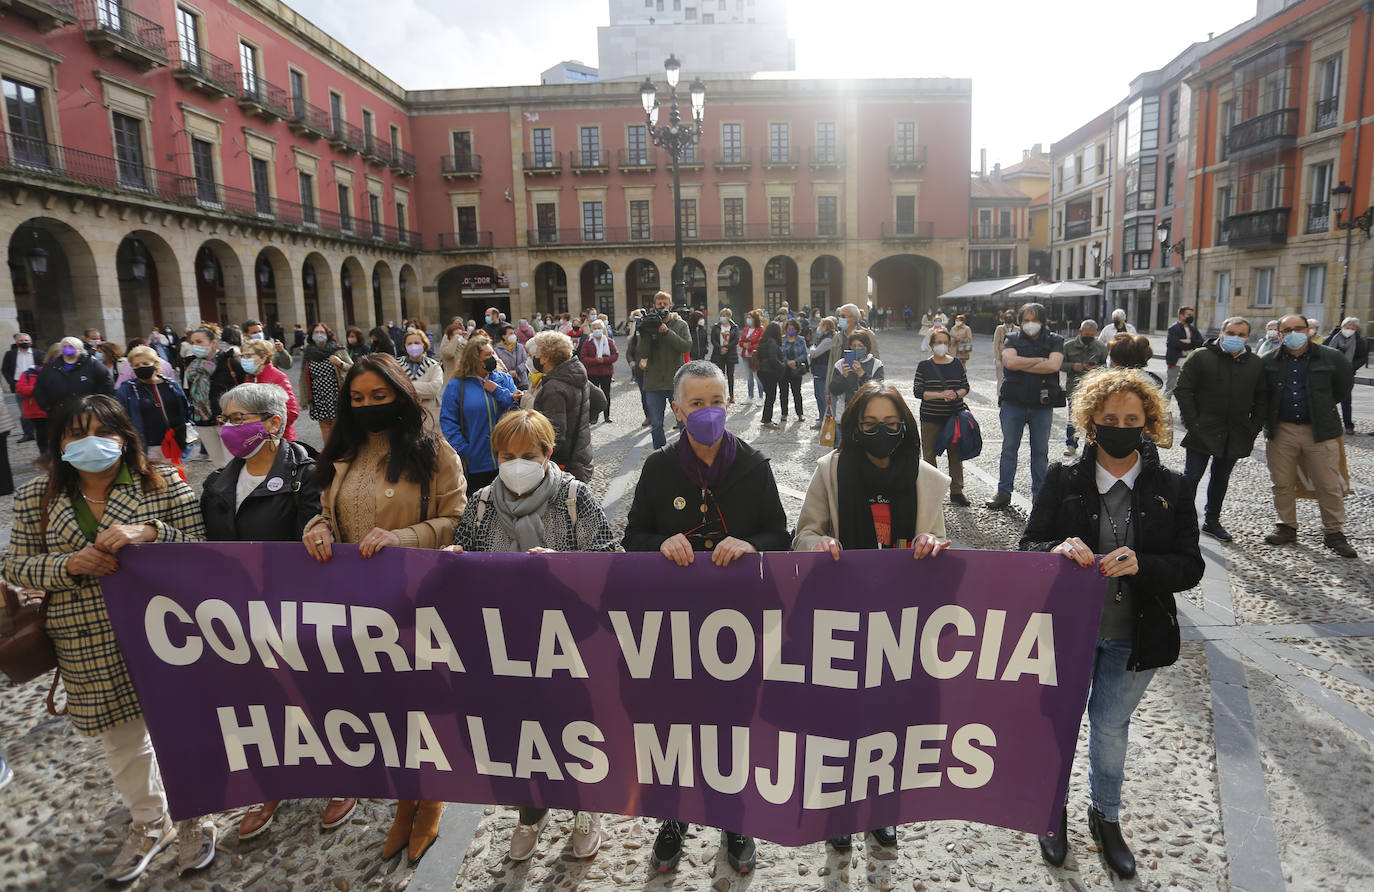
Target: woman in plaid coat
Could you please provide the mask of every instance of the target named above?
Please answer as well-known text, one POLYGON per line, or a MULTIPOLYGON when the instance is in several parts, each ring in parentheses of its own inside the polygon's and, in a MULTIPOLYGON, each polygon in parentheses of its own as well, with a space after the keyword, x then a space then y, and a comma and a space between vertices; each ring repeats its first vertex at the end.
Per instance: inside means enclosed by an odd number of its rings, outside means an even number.
MULTIPOLYGON (((3 578, 21 587, 46 591, 46 629, 55 647, 72 723, 82 735, 101 737, 117 789, 134 819, 130 835, 106 877, 112 882, 128 882, 140 875, 157 852, 177 838, 178 830, 170 820, 158 767, 139 702, 104 607, 99 580, 118 569, 119 551, 130 543, 200 541, 205 537, 197 496, 171 467, 149 464, 128 414, 116 399, 102 394, 71 398, 54 412, 49 429, 48 475, 27 481, 15 495, 12 537, 3 565, 3 578)), ((206 847, 197 822, 182 822, 186 840, 204 859, 206 847)))

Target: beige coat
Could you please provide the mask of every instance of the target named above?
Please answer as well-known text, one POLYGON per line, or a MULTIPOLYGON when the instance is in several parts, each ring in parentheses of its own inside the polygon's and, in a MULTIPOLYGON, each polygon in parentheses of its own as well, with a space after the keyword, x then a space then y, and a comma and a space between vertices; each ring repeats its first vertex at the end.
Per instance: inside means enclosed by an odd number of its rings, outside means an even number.
POLYGON ((440 401, 447 379, 443 363, 436 361, 418 378, 411 380, 424 412, 426 429, 439 432, 440 401))
MULTIPOLYGON (((430 482, 429 503, 426 520, 421 521, 421 486, 404 476, 394 484, 381 475, 375 481, 377 511, 373 526, 393 531, 399 535, 402 547, 436 549, 452 544, 458 521, 467 505, 466 481, 457 455, 449 444, 440 439, 437 471, 430 482)), ((350 468, 350 462, 334 462, 335 475, 328 489, 321 493, 321 512, 306 525, 307 532, 318 523, 327 523, 335 542, 342 541, 339 526, 335 521, 334 508, 341 487, 350 468)))
MULTIPOLYGON (((792 551, 810 551, 820 539, 827 537, 837 537, 838 525, 838 451, 832 451, 819 460, 806 494, 792 547, 792 551)), ((929 533, 943 539, 946 535, 943 507, 949 488, 949 477, 933 466, 922 461, 918 469, 916 533, 929 533)))

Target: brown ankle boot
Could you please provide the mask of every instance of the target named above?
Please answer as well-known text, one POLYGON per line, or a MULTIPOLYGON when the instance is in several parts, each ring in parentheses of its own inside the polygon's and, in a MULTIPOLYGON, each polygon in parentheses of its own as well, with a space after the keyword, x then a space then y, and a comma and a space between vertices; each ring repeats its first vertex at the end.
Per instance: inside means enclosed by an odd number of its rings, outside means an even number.
POLYGON ((415 821, 418 803, 416 800, 401 800, 396 802, 396 813, 394 821, 385 841, 382 856, 383 860, 390 859, 405 849, 412 835, 412 828, 415 821))
POLYGON ((420 801, 409 840, 409 857, 412 865, 418 862, 437 838, 439 823, 444 807, 444 802, 420 801))

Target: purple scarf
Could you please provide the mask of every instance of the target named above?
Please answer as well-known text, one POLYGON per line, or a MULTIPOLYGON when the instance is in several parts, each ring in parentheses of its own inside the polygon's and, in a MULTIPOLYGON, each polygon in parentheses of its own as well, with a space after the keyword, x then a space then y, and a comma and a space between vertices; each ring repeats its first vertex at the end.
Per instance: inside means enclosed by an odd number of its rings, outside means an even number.
POLYGON ((680 437, 676 447, 681 466, 687 478, 703 489, 708 490, 721 485, 736 458, 737 448, 736 436, 727 430, 723 434, 723 440, 714 460, 709 466, 703 463, 693 450, 688 435, 684 432, 680 437))

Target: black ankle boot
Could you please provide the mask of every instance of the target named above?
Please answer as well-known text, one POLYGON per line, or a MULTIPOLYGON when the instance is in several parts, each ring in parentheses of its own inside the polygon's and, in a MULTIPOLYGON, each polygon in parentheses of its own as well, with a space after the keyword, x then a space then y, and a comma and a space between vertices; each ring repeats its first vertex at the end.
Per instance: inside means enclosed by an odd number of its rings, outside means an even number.
POLYGON ((1090 809, 1088 820, 1090 831, 1093 838, 1099 845, 1102 859, 1106 866, 1121 879, 1129 879, 1134 877, 1136 872, 1135 859, 1128 845, 1124 839, 1118 822, 1110 822, 1094 809, 1090 809))
POLYGON ((1041 835, 1037 837, 1043 859, 1052 866, 1061 867, 1067 856, 1068 843, 1067 838, 1067 810, 1066 806, 1061 815, 1061 819, 1057 833, 1053 836, 1041 835))
POLYGON ((852 851, 852 835, 846 835, 828 839, 829 844, 836 852, 845 853, 852 851))

